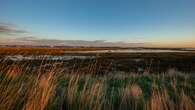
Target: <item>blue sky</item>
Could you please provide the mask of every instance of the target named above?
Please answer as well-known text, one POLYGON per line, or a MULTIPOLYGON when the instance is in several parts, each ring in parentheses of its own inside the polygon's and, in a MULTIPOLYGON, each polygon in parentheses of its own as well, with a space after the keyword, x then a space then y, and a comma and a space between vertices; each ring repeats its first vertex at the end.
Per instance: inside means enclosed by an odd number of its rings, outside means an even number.
MULTIPOLYGON (((158 44, 165 44, 182 45, 191 43, 191 44, 195 43, 195 0, 0 0, 0 23, 9 23, 13 24, 17 26, 17 28, 23 29, 28 31, 35 36, 39 38, 49 39, 70 40, 104 40, 112 42, 122 41, 131 43, 132 42, 150 42, 158 44)), ((1 38, 6 35, 0 35, 1 38)), ((21 37, 18 34, 17 37, 21 37)), ((24 34, 22 37, 26 37, 24 34)))

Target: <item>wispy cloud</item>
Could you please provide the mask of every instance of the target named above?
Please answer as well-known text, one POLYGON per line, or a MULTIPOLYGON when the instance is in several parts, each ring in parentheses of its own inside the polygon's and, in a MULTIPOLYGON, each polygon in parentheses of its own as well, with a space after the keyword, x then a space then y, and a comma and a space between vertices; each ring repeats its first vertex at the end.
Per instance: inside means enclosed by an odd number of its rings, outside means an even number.
POLYGON ((28 31, 20 29, 17 28, 14 24, 6 23, 0 23, 0 33, 9 33, 7 34, 12 33, 28 33, 28 31))
POLYGON ((147 47, 152 46, 152 43, 133 43, 117 42, 110 42, 102 40, 89 41, 83 40, 65 40, 49 39, 43 39, 35 37, 31 37, 33 36, 29 37, 15 38, 11 38, 5 42, 3 43, 4 42, 0 42, 4 44, 21 45, 37 45, 54 46, 78 46, 95 47, 147 47))
MULTIPOLYGON (((38 36, 36 36, 32 33, 23 29, 19 29, 16 25, 9 23, 0 23, 0 33, 8 34, 9 37, 5 37, 5 35, 4 34, 0 40, 0 44, 3 45, 34 45, 57 46, 79 46, 96 47, 145 47, 152 46, 152 43, 128 43, 120 41, 118 42, 111 42, 103 40, 96 40, 92 41, 82 40, 66 40, 50 39, 42 38, 38 36)), ((1 37, 1 34, 0 36, 1 37)))

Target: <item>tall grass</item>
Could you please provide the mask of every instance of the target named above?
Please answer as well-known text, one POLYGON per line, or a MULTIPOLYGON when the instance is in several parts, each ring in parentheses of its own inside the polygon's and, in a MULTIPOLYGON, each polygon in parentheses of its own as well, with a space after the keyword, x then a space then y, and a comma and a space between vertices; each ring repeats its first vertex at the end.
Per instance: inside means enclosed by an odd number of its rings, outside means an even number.
POLYGON ((87 71, 78 71, 76 70, 68 71, 62 66, 53 64, 50 68, 44 68, 44 63, 40 64, 40 66, 33 70, 31 63, 22 64, 14 63, 10 64, 5 61, 1 61, 0 74, 0 110, 195 110, 195 78, 193 74, 188 74, 188 75, 174 71, 174 74, 149 74, 145 75, 132 73, 114 74, 103 74, 105 75, 91 74, 96 72, 92 69, 99 65, 92 64, 87 71))

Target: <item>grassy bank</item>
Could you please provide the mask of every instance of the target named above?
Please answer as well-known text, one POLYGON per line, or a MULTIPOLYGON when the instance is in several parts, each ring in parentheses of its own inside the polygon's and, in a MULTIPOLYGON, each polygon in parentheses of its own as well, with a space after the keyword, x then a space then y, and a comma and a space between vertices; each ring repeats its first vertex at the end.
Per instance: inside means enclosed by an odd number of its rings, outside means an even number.
POLYGON ((58 65, 53 64, 53 66, 46 69, 42 64, 37 70, 32 70, 32 66, 30 63, 21 65, 16 64, 8 65, 3 65, 1 61, 0 76, 0 110, 5 110, 74 110, 130 110, 194 110, 195 106, 195 80, 194 74, 186 74, 175 71, 170 71, 169 73, 161 74, 146 74, 124 73, 112 73, 101 75, 93 74, 93 65, 87 69, 89 71, 80 71, 74 70, 67 72, 65 68, 62 68, 58 65))

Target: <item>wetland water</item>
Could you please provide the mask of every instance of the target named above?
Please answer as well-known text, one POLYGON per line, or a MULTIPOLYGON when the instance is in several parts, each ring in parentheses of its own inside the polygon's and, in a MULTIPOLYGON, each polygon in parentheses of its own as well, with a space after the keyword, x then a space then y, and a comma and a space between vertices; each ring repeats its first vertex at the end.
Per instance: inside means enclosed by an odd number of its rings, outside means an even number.
POLYGON ((64 51, 64 54, 60 55, 32 55, 34 54, 24 55, 20 54, 16 55, 17 54, 11 55, 13 54, 7 55, 0 55, 0 60, 3 61, 9 61, 6 63, 15 62, 23 63, 31 61, 34 65, 38 65, 43 60, 51 61, 55 63, 58 62, 63 62, 63 67, 70 67, 73 65, 77 66, 81 69, 92 64, 97 64, 98 69, 104 72, 105 71, 122 71, 129 72, 133 71, 134 72, 148 70, 148 69, 153 72, 162 72, 166 71, 170 68, 174 68, 180 71, 187 72, 195 72, 195 51, 189 50, 171 50, 165 49, 167 50, 157 49, 121 49, 116 50, 108 50, 86 51, 78 51, 74 52, 68 51, 64 51))
POLYGON ((190 48, 190 50, 186 49, 180 50, 164 49, 117 49, 113 50, 111 49, 109 50, 102 50, 88 51, 77 51, 77 53, 177 53, 190 52, 195 51, 195 50, 191 50, 190 48))
POLYGON ((143 53, 141 54, 148 53, 184 53, 193 52, 193 50, 177 50, 165 49, 167 50, 163 49, 119 49, 115 50, 109 49, 111 50, 104 50, 88 51, 73 51, 75 52, 70 51, 66 51, 65 50, 64 55, 11 55, 3 56, 2 58, 5 60, 19 61, 26 60, 53 60, 53 61, 57 60, 66 61, 74 59, 95 59, 96 57, 95 53, 99 54, 104 53, 112 54, 110 53, 127 53, 128 54, 135 53, 133 54, 138 53, 143 53), (65 53, 76 53, 73 55, 68 55, 65 53), (82 54, 94 54, 92 55, 80 55, 82 54))

